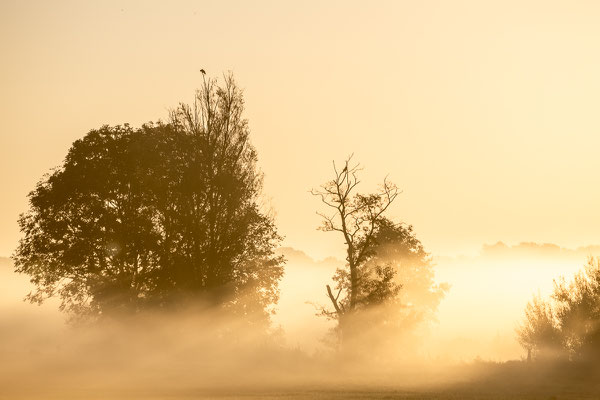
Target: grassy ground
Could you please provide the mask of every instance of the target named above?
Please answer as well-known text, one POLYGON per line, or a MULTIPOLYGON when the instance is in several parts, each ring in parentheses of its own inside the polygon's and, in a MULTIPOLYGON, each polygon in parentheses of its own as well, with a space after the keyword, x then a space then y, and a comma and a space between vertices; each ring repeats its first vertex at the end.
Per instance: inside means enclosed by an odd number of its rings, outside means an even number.
POLYGON ((313 387, 291 388, 276 390, 224 390, 209 392, 195 392, 181 393, 181 398, 230 400, 237 399, 288 399, 292 400, 317 399, 387 399, 410 400, 442 400, 473 399, 490 400, 513 399, 552 400, 577 400, 600 399, 600 370, 591 364, 553 363, 537 363, 529 364, 524 362, 486 363, 481 362, 460 367, 456 376, 469 377, 464 379, 428 385, 424 384, 407 389, 389 382, 384 385, 341 385, 325 387, 313 387))
MULTIPOLYGON (((510 362, 506 363, 485 363, 481 362, 455 367, 453 371, 446 371, 446 376, 454 372, 451 380, 432 382, 424 380, 410 386, 410 380, 405 376, 400 384, 387 377, 378 383, 360 383, 356 380, 336 383, 298 383, 277 386, 266 381, 253 382, 253 386, 235 386, 237 379, 228 384, 221 384, 208 388, 181 387, 176 383, 168 388, 161 385, 154 387, 150 381, 143 385, 127 385, 132 381, 125 377, 118 388, 100 380, 93 380, 93 386, 80 384, 75 380, 68 386, 59 385, 45 391, 38 391, 34 386, 20 387, 26 390, 3 395, 0 389, 0 399, 24 399, 69 400, 74 399, 97 400, 203 400, 207 399, 224 400, 244 400, 265 399, 269 400, 348 399, 446 400, 485 400, 516 399, 549 400, 577 400, 600 399, 600 370, 591 364, 510 362)), ((413 371, 414 382, 419 371, 413 371)))

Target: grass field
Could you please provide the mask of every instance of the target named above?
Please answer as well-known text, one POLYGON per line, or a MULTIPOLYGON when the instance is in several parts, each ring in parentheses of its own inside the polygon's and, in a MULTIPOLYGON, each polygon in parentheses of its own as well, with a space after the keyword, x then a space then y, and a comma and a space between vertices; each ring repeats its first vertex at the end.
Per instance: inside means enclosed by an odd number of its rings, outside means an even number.
POLYGON ((543 365, 530 365, 520 362, 496 364, 492 363, 481 363, 460 367, 458 369, 477 370, 477 376, 467 380, 434 384, 421 384, 411 387, 407 384, 403 386, 390 383, 376 385, 348 383, 344 384, 314 384, 278 386, 269 386, 269 382, 257 382, 262 388, 242 386, 233 389, 235 382, 210 388, 146 387, 129 387, 125 385, 119 388, 104 386, 101 382, 95 385, 78 387, 77 382, 71 387, 56 387, 42 393, 29 386, 32 390, 28 395, 22 392, 4 396, 0 395, 0 399, 30 399, 69 400, 74 399, 97 400, 177 400, 181 399, 190 400, 198 399, 241 400, 270 399, 274 400, 347 399, 449 400, 493 400, 510 399, 555 400, 577 400, 600 399, 600 376, 586 367, 569 364, 543 365))

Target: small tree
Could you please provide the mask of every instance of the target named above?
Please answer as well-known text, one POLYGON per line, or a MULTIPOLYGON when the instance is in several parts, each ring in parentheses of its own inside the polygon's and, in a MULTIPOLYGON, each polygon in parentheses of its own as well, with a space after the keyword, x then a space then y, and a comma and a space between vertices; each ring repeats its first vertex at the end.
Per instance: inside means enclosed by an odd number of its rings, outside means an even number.
POLYGON ((396 198, 399 192, 395 185, 385 180, 378 192, 365 195, 353 193, 360 182, 357 175, 360 170, 359 164, 351 165, 351 157, 344 162, 344 167, 339 171, 334 162, 334 178, 326 183, 318 190, 313 190, 312 194, 320 197, 323 203, 333 210, 332 214, 319 213, 323 218, 323 224, 320 229, 327 232, 339 232, 345 241, 347 267, 338 269, 334 277, 337 294, 326 284, 327 295, 334 310, 323 309, 323 313, 338 320, 341 332, 345 330, 349 316, 355 313, 358 309, 381 303, 394 298, 401 288, 394 280, 394 270, 386 266, 367 267, 367 262, 374 253, 376 235, 385 220, 383 215, 396 198))
POLYGON ((597 360, 600 355, 600 259, 590 257, 584 268, 576 274, 571 282, 567 283, 564 278, 555 283, 553 298, 555 302, 555 313, 558 321, 564 347, 574 359, 583 359, 587 358, 597 360))
POLYGON ((575 274, 574 279, 568 282, 563 278, 555 282, 554 289, 550 302, 545 302, 537 295, 525 310, 525 321, 517 330, 519 340, 523 347, 532 351, 534 356, 545 357, 567 356, 573 360, 597 360, 600 355, 600 260, 590 257, 583 270, 575 274))
POLYGON ((533 297, 533 300, 527 304, 525 311, 525 320, 517 329, 518 338, 520 345, 528 351, 528 360, 535 358, 540 358, 555 357, 562 353, 562 335, 557 323, 555 313, 550 303, 546 302, 538 295, 533 297))

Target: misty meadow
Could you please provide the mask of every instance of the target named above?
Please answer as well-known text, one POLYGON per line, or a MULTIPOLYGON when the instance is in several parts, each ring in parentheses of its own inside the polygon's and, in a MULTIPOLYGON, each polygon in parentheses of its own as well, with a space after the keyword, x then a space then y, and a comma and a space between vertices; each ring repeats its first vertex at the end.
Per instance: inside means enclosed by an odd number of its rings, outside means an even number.
POLYGON ((54 4, 7 1, 0 6, 6 61, 2 67, 4 123, 1 138, 4 199, 0 211, 0 399, 591 399, 600 397, 600 226, 595 175, 600 167, 594 150, 600 145, 595 107, 599 102, 597 5, 584 3, 450 2, 305 3, 117 2, 99 4, 61 1, 54 4))

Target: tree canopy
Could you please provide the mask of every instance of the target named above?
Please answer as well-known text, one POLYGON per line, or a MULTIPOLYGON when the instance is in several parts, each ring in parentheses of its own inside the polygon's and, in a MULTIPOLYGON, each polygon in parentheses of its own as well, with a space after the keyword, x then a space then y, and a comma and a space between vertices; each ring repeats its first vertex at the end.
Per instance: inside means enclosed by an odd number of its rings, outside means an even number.
POLYGON ((423 244, 416 236, 412 225, 400 224, 395 223, 389 219, 383 218, 380 223, 374 237, 373 254, 365 264, 365 270, 371 271, 377 268, 387 268, 395 272, 393 278, 397 284, 402 286, 398 294, 398 301, 401 306, 404 325, 414 324, 433 320, 439 304, 451 287, 446 283, 436 283, 433 260, 429 253, 425 251, 423 244))
POLYGON ((257 154, 249 139, 249 126, 243 116, 244 102, 242 93, 231 76, 227 76, 221 86, 214 80, 205 80, 192 106, 182 104, 172 112, 169 123, 147 124, 136 130, 128 125, 99 128, 73 143, 62 165, 43 177, 29 196, 30 209, 19 218, 19 225, 24 235, 14 255, 16 270, 29 275, 37 289, 28 296, 31 301, 40 302, 49 297, 58 296, 62 299, 61 308, 74 313, 100 314, 117 310, 138 310, 148 307, 163 307, 191 298, 234 306, 243 312, 264 314, 278 298, 278 284, 283 272, 283 259, 272 252, 280 239, 271 217, 260 206, 262 176, 257 167, 257 154))

